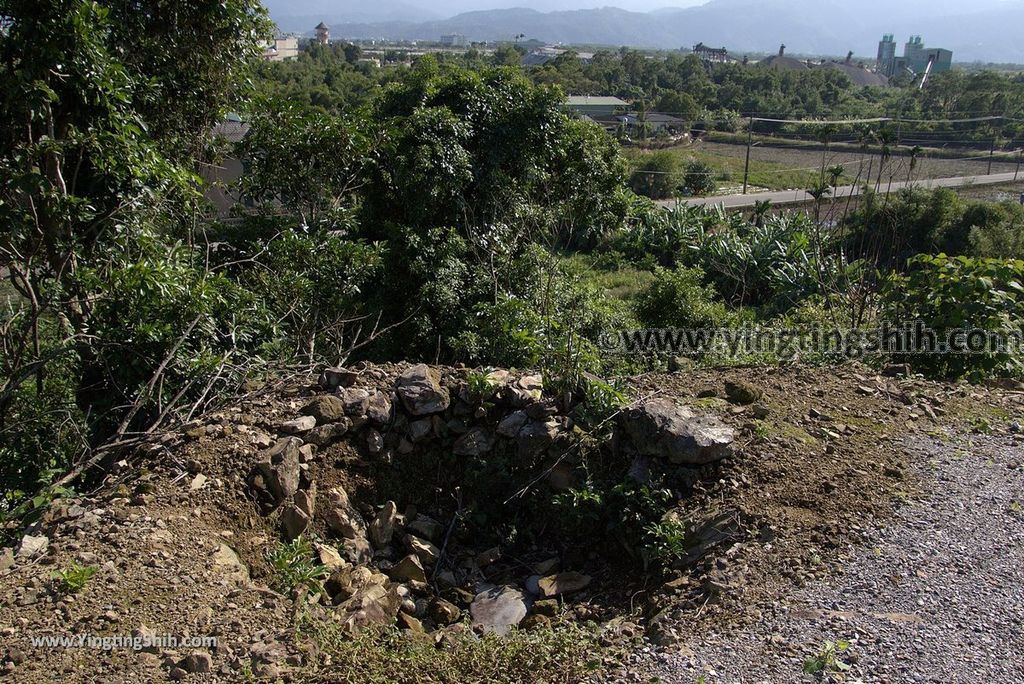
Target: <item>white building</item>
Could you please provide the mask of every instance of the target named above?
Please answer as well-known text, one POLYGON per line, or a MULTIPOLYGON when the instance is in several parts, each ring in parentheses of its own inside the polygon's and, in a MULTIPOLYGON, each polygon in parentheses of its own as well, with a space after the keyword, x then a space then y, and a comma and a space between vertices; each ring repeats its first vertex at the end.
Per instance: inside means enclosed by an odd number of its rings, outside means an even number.
POLYGON ((449 34, 445 35, 442 35, 440 40, 441 44, 450 47, 464 48, 468 46, 469 42, 466 36, 461 34, 449 34))
POLYGON ((299 47, 298 38, 294 36, 277 37, 264 48, 263 59, 270 61, 283 61, 296 58, 299 52, 299 47))

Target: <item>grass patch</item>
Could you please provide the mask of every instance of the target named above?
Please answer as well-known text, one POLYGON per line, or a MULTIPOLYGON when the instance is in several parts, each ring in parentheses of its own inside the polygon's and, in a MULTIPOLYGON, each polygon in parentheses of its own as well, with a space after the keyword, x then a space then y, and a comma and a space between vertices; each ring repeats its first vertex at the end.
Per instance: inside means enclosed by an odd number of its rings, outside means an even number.
POLYGON ((587 285, 597 289, 610 299, 626 303, 632 302, 642 290, 655 280, 655 273, 651 270, 623 265, 619 263, 605 264, 598 258, 581 254, 575 254, 561 259, 569 271, 579 274, 587 285))
MULTIPOLYGON (((820 178, 820 170, 793 170, 790 164, 779 163, 751 158, 748 185, 771 190, 798 189, 806 189, 816 185, 820 178)), ((746 159, 685 147, 677 147, 667 150, 679 156, 681 163, 691 160, 700 161, 710 165, 716 173, 715 182, 717 192, 742 187, 746 159)), ((626 154, 633 164, 637 164, 647 152, 633 150, 627 150, 626 154)), ((839 181, 840 185, 850 183, 853 179, 845 175, 839 181)))
POLYGON ((799 427, 786 422, 765 421, 755 421, 756 427, 756 432, 759 436, 766 437, 777 437, 790 439, 804 444, 811 445, 817 444, 818 440, 803 429, 799 427))
POLYGON ((514 630, 502 638, 491 634, 478 637, 469 631, 445 634, 441 642, 436 644, 432 635, 403 632, 392 626, 367 629, 354 636, 335 623, 306 616, 299 623, 299 634, 316 642, 321 656, 330 656, 330 663, 321 671, 314 662, 306 680, 344 684, 459 684, 484 681, 494 684, 514 684, 522 682, 537 682, 573 684, 597 673, 602 668, 601 651, 596 634, 576 626, 563 626, 526 631, 514 630))

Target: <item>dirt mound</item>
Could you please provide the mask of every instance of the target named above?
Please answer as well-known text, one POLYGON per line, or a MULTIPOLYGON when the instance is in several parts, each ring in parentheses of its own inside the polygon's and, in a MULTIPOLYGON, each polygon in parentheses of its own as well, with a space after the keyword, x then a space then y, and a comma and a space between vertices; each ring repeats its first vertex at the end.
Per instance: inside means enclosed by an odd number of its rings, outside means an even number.
POLYGON ((314 625, 328 623, 345 633, 373 624, 394 625, 440 644, 469 629, 499 632, 566 622, 613 621, 627 638, 643 629, 662 645, 712 621, 742 624, 759 596, 828 572, 838 546, 890 511, 913 488, 897 438, 909 432, 928 432, 952 421, 972 420, 981 429, 1001 426, 1019 394, 877 376, 864 368, 696 371, 631 379, 631 411, 662 398, 686 405, 699 422, 683 422, 682 443, 700 444, 712 462, 674 463, 624 428, 604 432, 630 412, 596 420, 533 374, 400 365, 327 372, 263 390, 124 456, 92 494, 59 500, 27 531, 19 549, 0 554, 0 663, 18 681, 149 681, 216 676, 231 682, 252 676, 301 680, 331 661, 314 625), (567 506, 603 474, 627 474, 634 483, 654 482, 674 494, 675 503, 662 522, 680 534, 663 538, 675 551, 668 568, 643 570, 648 557, 620 532, 597 544, 567 506), (107 636, 109 643, 46 645, 33 638, 107 636), (730 435, 728 449, 708 448, 709 436, 730 435))

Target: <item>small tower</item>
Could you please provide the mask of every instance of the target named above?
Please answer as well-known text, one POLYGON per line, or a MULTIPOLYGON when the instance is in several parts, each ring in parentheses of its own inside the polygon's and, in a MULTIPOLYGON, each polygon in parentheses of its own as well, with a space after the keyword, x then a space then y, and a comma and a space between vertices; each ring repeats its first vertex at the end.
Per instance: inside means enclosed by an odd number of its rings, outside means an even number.
POLYGON ((324 22, 320 22, 315 28, 317 42, 322 45, 326 45, 329 43, 330 33, 329 27, 324 22))
POLYGON ((779 48, 778 56, 780 57, 784 56, 786 47, 783 43, 779 48))

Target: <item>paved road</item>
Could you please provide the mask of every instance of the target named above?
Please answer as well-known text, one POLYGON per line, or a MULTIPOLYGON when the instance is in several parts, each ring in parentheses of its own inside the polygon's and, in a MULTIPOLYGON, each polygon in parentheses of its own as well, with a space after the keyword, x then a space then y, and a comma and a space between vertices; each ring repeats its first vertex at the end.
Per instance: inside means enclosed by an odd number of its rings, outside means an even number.
POLYGON ((749 684, 822 681, 802 674, 804 659, 819 652, 825 640, 849 639, 850 647, 839 659, 851 667, 844 681, 868 684, 960 684, 1024 682, 1024 662, 1018 657, 1024 647, 1024 519, 1021 508, 1024 491, 1024 446, 1005 437, 970 436, 943 442, 921 438, 907 445, 924 491, 853 552, 844 572, 809 584, 763 607, 762 620, 740 633, 709 633, 686 644, 687 648, 648 657, 648 667, 636 666, 645 682, 656 676, 663 684, 749 684))
MULTIPOLYGON (((736 208, 752 206, 758 201, 768 200, 777 205, 802 203, 814 200, 805 190, 786 190, 731 195, 665 200, 657 202, 662 206, 671 207, 679 203, 690 205, 722 205, 726 208, 736 208)), ((909 183, 905 181, 893 182, 890 188, 894 191, 912 186, 928 189, 942 187, 961 187, 973 185, 991 185, 1015 182, 1015 173, 1008 172, 997 174, 941 178, 909 183)), ((839 199, 861 194, 862 186, 839 186, 834 196, 839 199)), ((1024 182, 1024 172, 1017 177, 1024 182)), ((883 184, 882 189, 888 189, 888 184, 883 184)))

